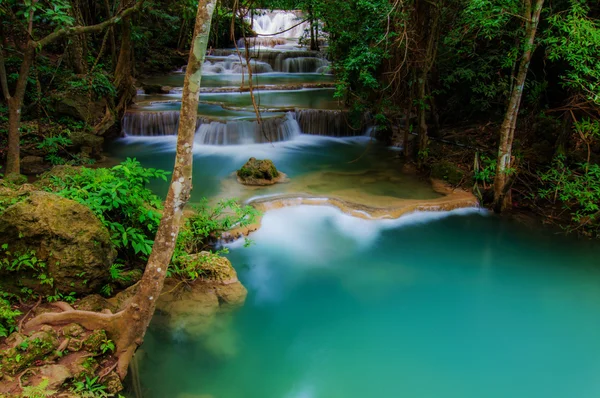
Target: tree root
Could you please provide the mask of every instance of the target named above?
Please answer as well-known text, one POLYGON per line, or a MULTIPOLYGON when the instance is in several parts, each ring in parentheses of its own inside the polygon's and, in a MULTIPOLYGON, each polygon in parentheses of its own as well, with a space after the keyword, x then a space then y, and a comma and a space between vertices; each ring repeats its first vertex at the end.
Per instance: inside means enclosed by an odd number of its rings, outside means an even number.
POLYGON ((138 346, 141 345, 141 341, 132 340, 130 336, 126 331, 128 322, 131 322, 131 315, 128 311, 130 307, 135 309, 135 306, 129 307, 115 314, 110 314, 75 310, 69 305, 65 303, 56 303, 55 307, 66 309, 65 311, 58 313, 44 313, 34 318, 25 324, 24 329, 27 333, 37 329, 43 325, 58 326, 67 325, 73 323, 78 324, 89 330, 105 330, 109 336, 116 343, 115 355, 117 358, 117 373, 122 380, 125 378, 129 364, 138 346))

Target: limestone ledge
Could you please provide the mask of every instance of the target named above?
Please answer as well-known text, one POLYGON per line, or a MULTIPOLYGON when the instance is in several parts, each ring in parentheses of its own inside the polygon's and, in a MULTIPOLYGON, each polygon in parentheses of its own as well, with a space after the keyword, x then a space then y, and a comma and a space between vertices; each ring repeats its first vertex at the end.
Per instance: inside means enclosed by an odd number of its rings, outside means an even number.
MULTIPOLYGON (((478 199, 471 192, 459 188, 454 188, 442 180, 431 180, 432 186, 435 191, 443 196, 432 199, 404 199, 389 197, 368 198, 367 196, 359 197, 364 203, 353 202, 338 195, 325 196, 299 195, 284 195, 252 200, 247 203, 263 213, 273 210, 291 206, 305 205, 326 206, 333 206, 345 213, 354 217, 370 220, 397 219, 404 215, 418 211, 450 211, 460 208, 479 207, 478 199), (385 208, 380 205, 386 203, 385 208)), ((242 228, 235 228, 222 235, 222 239, 227 243, 249 235, 259 229, 261 221, 259 218, 256 223, 242 228)))

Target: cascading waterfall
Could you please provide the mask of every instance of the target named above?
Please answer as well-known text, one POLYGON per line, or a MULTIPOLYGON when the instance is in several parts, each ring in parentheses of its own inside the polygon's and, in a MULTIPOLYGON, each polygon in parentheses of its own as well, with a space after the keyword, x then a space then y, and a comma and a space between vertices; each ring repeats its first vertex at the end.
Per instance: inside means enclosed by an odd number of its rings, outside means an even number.
POLYGON ((300 128, 292 113, 287 113, 285 116, 272 118, 263 119, 261 125, 254 121, 239 121, 217 122, 204 123, 200 125, 197 131, 195 142, 204 145, 234 145, 255 144, 286 141, 290 140, 301 133, 300 128))
MULTIPOLYGON (((209 75, 212 74, 236 74, 247 73, 247 66, 244 59, 232 54, 225 57, 209 56, 203 65, 203 74, 209 75)), ((272 66, 268 63, 253 59, 250 61, 252 69, 252 72, 257 74, 273 72, 272 66)))
POLYGON ((262 10, 258 9, 255 13, 253 17, 249 16, 245 19, 252 24, 252 30, 258 34, 267 35, 275 35, 282 38, 301 38, 309 28, 309 24, 306 22, 301 23, 304 18, 300 12, 288 11, 269 12, 268 10, 262 10))
MULTIPOLYGON (((262 123, 259 124, 255 121, 240 120, 222 121, 217 121, 204 118, 198 118, 196 135, 196 142, 205 145, 236 145, 277 142, 290 140, 302 133, 293 113, 289 112, 282 116, 262 119, 262 123)), ((176 135, 179 119, 179 111, 138 112, 130 111, 125 114, 122 125, 122 133, 127 136, 155 136, 176 135)))
POLYGON ((361 129, 353 129, 348 119, 348 111, 340 110, 299 109, 295 112, 296 119, 303 134, 338 137, 348 137, 365 135, 369 130, 370 122, 366 116, 361 129))
MULTIPOLYGON (((371 122, 366 115, 360 129, 353 129, 348 120, 348 112, 343 110, 298 109, 294 112, 287 112, 285 116, 265 118, 260 125, 256 121, 246 120, 217 121, 202 117, 198 118, 196 142, 206 145, 236 145, 288 141, 301 134, 337 137, 348 137, 366 135, 371 129, 371 122)), ((127 136, 161 136, 177 134, 177 130, 179 119, 179 111, 130 111, 125 114, 122 125, 122 133, 127 136)))
MULTIPOLYGON (((320 53, 315 51, 295 50, 262 50, 252 49, 250 52, 250 57, 257 62, 270 65, 273 71, 277 72, 298 73, 328 73, 329 62, 325 59, 321 57, 320 53)), ((221 59, 235 58, 239 63, 239 58, 235 50, 229 49, 213 50, 213 58, 222 57, 221 59)))
POLYGON ((126 136, 157 136, 176 135, 179 121, 179 111, 148 111, 140 112, 130 111, 125 113, 122 122, 122 133, 126 136))
POLYGON ((325 66, 329 65, 328 61, 320 58, 312 57, 299 57, 295 58, 288 58, 284 59, 281 66, 282 72, 291 73, 311 73, 319 71, 319 69, 325 66))

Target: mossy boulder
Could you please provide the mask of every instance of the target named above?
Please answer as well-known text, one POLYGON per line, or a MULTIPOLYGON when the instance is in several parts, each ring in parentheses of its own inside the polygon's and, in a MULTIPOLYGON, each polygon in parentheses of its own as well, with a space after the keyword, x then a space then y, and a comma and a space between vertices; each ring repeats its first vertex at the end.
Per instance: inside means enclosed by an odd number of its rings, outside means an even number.
POLYGON ((22 173, 26 175, 36 175, 41 174, 50 169, 51 165, 45 161, 42 157, 38 156, 26 156, 21 159, 21 163, 20 165, 22 173))
POLYGON ((102 155, 102 151, 104 142, 104 138, 93 134, 80 131, 71 132, 70 139, 72 143, 71 146, 72 151, 78 152, 89 158, 100 159, 102 155))
POLYGON ((37 331, 23 340, 19 340, 17 344, 0 352, 0 360, 1 372, 10 375, 14 375, 27 367, 36 360, 41 359, 46 355, 54 351, 59 345, 59 341, 57 333, 53 329, 48 327, 44 330, 37 331))
POLYGON ((156 324, 171 330, 176 330, 180 329, 190 335, 194 336, 203 335, 211 329, 218 313, 240 307, 245 301, 248 292, 239 281, 235 270, 228 259, 221 257, 212 258, 214 256, 205 252, 192 256, 192 261, 199 261, 203 267, 206 263, 202 257, 211 256, 211 271, 192 282, 181 283, 178 279, 167 279, 161 295, 157 303, 156 324))
POLYGON ((280 181, 285 178, 285 175, 279 171, 277 169, 272 161, 268 159, 260 160, 252 157, 237 172, 237 177, 239 182, 246 185, 256 185, 260 186, 265 185, 272 185, 280 181))
POLYGON ((453 185, 458 185, 462 182, 464 175, 463 171, 459 169, 456 165, 447 161, 440 161, 435 163, 431 167, 431 177, 434 178, 443 180, 453 185))
POLYGON ((0 275, 4 285, 18 288, 20 283, 43 294, 49 294, 57 290, 63 293, 89 294, 96 291, 109 280, 109 269, 117 254, 107 230, 90 209, 76 202, 51 193, 34 191, 26 199, 9 207, 0 214, 0 246, 6 244, 11 253, 33 253, 37 259, 46 264, 42 272, 54 280, 52 286, 40 284, 35 273, 24 271, 16 279, 14 273, 0 275))
POLYGON ((105 99, 95 100, 90 100, 90 97, 74 91, 69 91, 67 92, 62 92, 55 95, 51 98, 51 101, 56 115, 63 115, 72 117, 78 120, 84 121, 90 125, 94 125, 104 118, 107 104, 105 99))
POLYGON ((43 174, 34 182, 34 186, 41 190, 45 190, 52 187, 53 177, 57 177, 61 180, 65 180, 66 177, 75 175, 79 173, 81 168, 79 167, 68 165, 57 165, 47 172, 43 174))
POLYGON ((83 348, 87 351, 93 353, 98 353, 101 351, 101 347, 102 343, 108 339, 106 332, 103 330, 96 330, 89 334, 83 341, 83 348))

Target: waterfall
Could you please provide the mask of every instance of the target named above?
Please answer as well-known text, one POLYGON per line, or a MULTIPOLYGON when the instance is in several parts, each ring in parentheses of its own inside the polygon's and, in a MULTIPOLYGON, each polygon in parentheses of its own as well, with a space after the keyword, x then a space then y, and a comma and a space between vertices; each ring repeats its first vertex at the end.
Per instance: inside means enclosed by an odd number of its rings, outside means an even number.
MULTIPOLYGON (((272 70, 278 72, 301 73, 329 73, 329 62, 325 59, 321 57, 320 52, 303 50, 261 50, 254 48, 250 50, 250 57, 259 63, 267 64, 271 66, 272 70)), ((211 57, 214 59, 236 59, 239 63, 239 57, 234 49, 219 49, 214 50, 211 57)))
MULTIPOLYGON (((242 57, 241 62, 239 56, 233 54, 225 57, 209 56, 203 65, 202 73, 207 75, 222 74, 236 74, 247 73, 247 66, 245 61, 242 57)), ((253 59, 250 61, 253 73, 267 73, 274 72, 270 64, 253 59)))
POLYGON ((361 129, 356 130, 351 127, 348 118, 348 111, 340 110, 297 109, 295 113, 296 119, 300 128, 304 134, 325 136, 340 137, 360 136, 365 134, 368 130, 369 122, 366 116, 361 129))
POLYGON ((295 58, 288 58, 284 59, 281 66, 282 72, 291 73, 309 73, 318 72, 321 68, 329 65, 328 61, 320 58, 312 57, 297 57, 295 58))
POLYGON ((305 22, 298 24, 305 18, 301 13, 292 11, 284 11, 280 10, 272 12, 258 9, 253 19, 250 16, 245 19, 252 24, 252 30, 258 34, 269 35, 276 35, 277 37, 288 38, 299 38, 303 36, 305 31, 309 29, 309 24, 305 22))
MULTIPOLYGON (((225 121, 216 121, 205 118, 198 117, 196 136, 195 140, 198 144, 209 145, 236 145, 275 142, 290 140, 302 133, 293 113, 289 112, 282 116, 263 119, 261 125, 254 121, 239 120, 225 121)), ((179 111, 140 112, 130 111, 125 114, 122 124, 122 133, 127 136, 151 136, 176 135, 179 119, 179 111)))
POLYGON ((129 136, 155 136, 176 135, 179 119, 179 111, 171 111, 141 112, 129 111, 125 113, 122 122, 122 134, 129 136))
POLYGON ((204 145, 238 145, 264 143, 286 141, 291 140, 301 132, 297 122, 292 113, 287 113, 285 116, 272 118, 263 119, 261 125, 254 121, 239 121, 217 122, 204 123, 200 125, 197 131, 195 142, 204 145))

